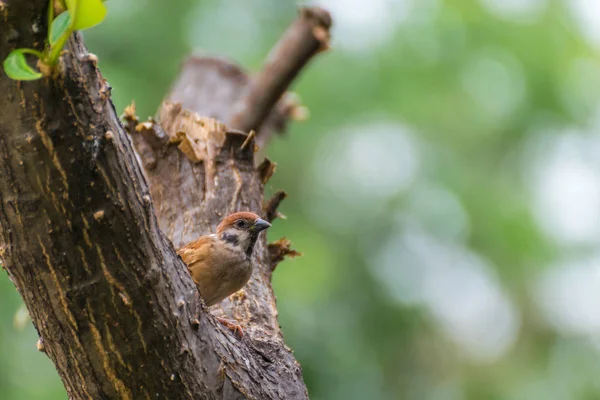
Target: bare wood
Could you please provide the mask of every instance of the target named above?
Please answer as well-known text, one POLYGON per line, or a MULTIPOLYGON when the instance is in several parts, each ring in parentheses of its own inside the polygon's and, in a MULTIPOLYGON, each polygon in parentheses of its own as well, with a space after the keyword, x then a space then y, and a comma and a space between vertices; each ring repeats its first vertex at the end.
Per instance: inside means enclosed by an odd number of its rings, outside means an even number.
POLYGON ((255 130, 259 133, 262 124, 276 103, 288 88, 299 73, 314 55, 329 48, 331 17, 327 11, 318 7, 301 7, 299 15, 295 22, 291 25, 271 52, 261 71, 252 80, 228 125, 233 128, 245 131, 255 130))

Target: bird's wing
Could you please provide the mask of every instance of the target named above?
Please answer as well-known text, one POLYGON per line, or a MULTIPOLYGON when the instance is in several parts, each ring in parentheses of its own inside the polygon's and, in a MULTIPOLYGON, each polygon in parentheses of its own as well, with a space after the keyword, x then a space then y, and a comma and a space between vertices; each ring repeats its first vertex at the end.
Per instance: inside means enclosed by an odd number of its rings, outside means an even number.
POLYGON ((177 253, 187 265, 191 276, 194 281, 198 286, 201 294, 208 307, 223 299, 219 295, 218 290, 220 286, 219 278, 214 274, 220 270, 214 266, 219 263, 220 257, 217 244, 217 239, 215 235, 206 235, 193 242, 186 245, 178 250, 177 253))
POLYGON ((210 254, 210 251, 214 241, 214 235, 205 235, 196 240, 185 245, 176 251, 177 253, 187 265, 191 268, 194 264, 206 262, 210 254))

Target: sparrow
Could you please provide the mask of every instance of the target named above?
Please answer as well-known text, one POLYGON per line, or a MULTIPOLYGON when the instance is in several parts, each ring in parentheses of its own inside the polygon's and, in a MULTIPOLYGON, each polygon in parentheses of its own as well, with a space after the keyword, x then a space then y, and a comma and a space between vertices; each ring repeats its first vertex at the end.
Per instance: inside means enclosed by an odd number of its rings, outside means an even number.
MULTIPOLYGON (((238 212, 227 216, 220 222, 215 233, 202 236, 180 248, 177 253, 188 267, 191 276, 196 284, 205 303, 209 307, 219 303, 225 298, 241 289, 250 279, 253 269, 252 254, 260 232, 270 227, 270 223, 262 219, 256 214, 249 212, 238 212)), ((241 329, 222 318, 216 318, 223 324, 241 333, 241 329)))

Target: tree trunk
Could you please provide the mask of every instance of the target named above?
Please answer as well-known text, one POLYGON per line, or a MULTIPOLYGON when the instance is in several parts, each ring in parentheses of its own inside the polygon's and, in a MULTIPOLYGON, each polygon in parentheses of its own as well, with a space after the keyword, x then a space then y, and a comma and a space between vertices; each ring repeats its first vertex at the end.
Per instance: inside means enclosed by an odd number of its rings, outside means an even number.
MULTIPOLYGON (((308 397, 300 367, 282 340, 270 278, 275 265, 290 248, 285 240, 269 246, 263 236, 256 249, 257 267, 248 285, 214 310, 242 322, 245 336, 240 340, 220 325, 204 305, 183 263, 173 248, 212 230, 223 216, 234 211, 249 210, 275 217, 279 194, 263 213, 263 186, 274 168, 268 160, 255 168, 253 137, 172 103, 178 92, 176 88, 160 110, 162 127, 153 121, 138 124, 131 108, 126 116, 138 156, 110 101, 110 90, 77 33, 70 40, 57 77, 19 83, 0 75, 0 223, 1 257, 9 276, 24 300, 45 351, 55 365, 71 399, 138 399, 149 398, 194 399, 303 399, 308 397), (145 173, 137 160, 142 159, 145 173)), ((46 32, 46 0, 12 1, 0 7, 0 59, 4 59, 13 47, 42 47, 46 32)), ((267 99, 260 100, 260 108, 240 106, 227 114, 252 123, 258 138, 267 138, 269 129, 257 130, 278 117, 270 111, 297 71, 293 72, 286 85, 272 85, 267 99)), ((304 63, 327 42, 321 27, 327 32, 330 22, 324 10, 314 9, 299 16, 306 40, 322 45, 302 47, 305 57, 294 62, 304 63)), ((250 79, 238 95, 241 105, 257 93, 250 79)), ((205 116, 215 112, 195 109, 205 116)), ((197 95, 205 99, 210 93, 202 92, 197 95)))

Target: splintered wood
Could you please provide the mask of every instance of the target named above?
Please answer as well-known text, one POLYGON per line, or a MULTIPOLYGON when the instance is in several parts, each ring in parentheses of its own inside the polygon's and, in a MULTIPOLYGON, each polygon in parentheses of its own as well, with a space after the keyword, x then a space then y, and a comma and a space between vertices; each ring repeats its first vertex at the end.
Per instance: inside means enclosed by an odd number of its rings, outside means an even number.
POLYGON ((292 258, 300 256, 303 254, 291 248, 291 241, 284 237, 274 242, 268 244, 268 249, 270 257, 271 267, 271 271, 274 271, 278 264, 286 257, 292 258))
POLYGON ((200 116, 197 114, 188 110, 184 110, 179 103, 164 102, 159 112, 161 125, 173 141, 179 142, 178 148, 192 161, 196 163, 213 159, 223 146, 225 139, 226 126, 214 119, 200 116))

